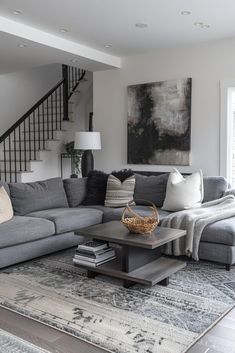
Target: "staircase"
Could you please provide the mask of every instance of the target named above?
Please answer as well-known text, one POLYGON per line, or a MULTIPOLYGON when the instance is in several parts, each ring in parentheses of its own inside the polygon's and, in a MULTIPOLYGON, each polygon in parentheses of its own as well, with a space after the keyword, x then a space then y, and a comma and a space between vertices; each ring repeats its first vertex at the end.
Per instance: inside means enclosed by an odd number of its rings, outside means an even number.
MULTIPOLYGON (((71 98, 77 90, 79 85, 85 78, 86 71, 78 68, 62 65, 62 79, 46 94, 25 114, 0 137, 0 180, 10 182, 17 182, 24 181, 24 175, 28 176, 36 170, 45 156, 45 152, 49 151, 54 142, 60 141, 64 123, 69 120, 70 108, 72 103, 71 98)), ((48 160, 48 167, 54 160, 48 160)))

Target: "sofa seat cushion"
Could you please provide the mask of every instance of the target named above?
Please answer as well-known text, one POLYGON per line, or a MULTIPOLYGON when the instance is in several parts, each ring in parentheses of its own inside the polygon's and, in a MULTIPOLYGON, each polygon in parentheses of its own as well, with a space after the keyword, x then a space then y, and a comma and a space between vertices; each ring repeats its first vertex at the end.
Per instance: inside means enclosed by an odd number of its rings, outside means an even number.
MULTIPOLYGON (((113 208, 100 205, 95 205, 93 206, 89 206, 89 208, 94 208, 103 212, 103 222, 107 222, 115 220, 121 220, 122 215, 124 208, 125 207, 117 208, 113 208)), ((151 209, 147 206, 142 205, 137 205, 135 206, 131 206, 133 210, 142 216, 148 216, 152 213, 151 209)), ((160 220, 167 216, 169 212, 161 210, 158 209, 159 216, 160 220)), ((126 213, 126 216, 128 216, 128 213, 126 213)))
POLYGON ((21 216, 14 216, 12 219, 1 224, 0 225, 0 248, 2 248, 16 245, 45 238, 55 234, 55 228, 54 223, 48 220, 44 219, 36 218, 21 216))
POLYGON ((87 208, 83 207, 79 208, 59 208, 51 209, 40 211, 29 213, 28 216, 33 217, 37 217, 46 219, 51 221, 55 224, 56 234, 60 234, 66 232, 74 231, 80 228, 87 227, 92 225, 97 224, 102 222, 103 212, 100 210, 87 208))
POLYGON ((201 241, 206 242, 223 244, 231 246, 235 246, 235 217, 231 217, 231 218, 226 219, 215 222, 211 224, 206 227, 205 228, 202 234, 201 241))

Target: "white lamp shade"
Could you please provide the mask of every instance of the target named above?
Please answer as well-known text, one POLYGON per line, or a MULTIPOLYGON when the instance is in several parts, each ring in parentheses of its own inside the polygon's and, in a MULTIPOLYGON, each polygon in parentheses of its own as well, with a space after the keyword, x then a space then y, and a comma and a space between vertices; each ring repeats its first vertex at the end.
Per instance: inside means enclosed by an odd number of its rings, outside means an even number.
POLYGON ((74 149, 83 150, 100 150, 101 148, 101 143, 100 132, 87 132, 83 131, 81 132, 76 132, 75 135, 75 140, 74 149))

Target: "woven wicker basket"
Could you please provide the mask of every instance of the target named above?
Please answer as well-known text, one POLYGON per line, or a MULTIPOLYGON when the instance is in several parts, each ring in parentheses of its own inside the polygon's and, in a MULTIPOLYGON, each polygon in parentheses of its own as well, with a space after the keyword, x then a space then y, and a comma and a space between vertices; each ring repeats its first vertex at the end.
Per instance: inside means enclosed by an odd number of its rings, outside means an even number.
POLYGON ((139 215, 131 209, 130 203, 128 203, 123 211, 122 217, 121 221, 128 229, 131 233, 146 234, 153 232, 154 230, 157 226, 159 222, 159 215, 156 207, 153 203, 149 201, 144 201, 151 204, 150 208, 152 209, 152 215, 147 217, 143 217, 139 215), (125 217, 127 210, 131 217, 125 217))

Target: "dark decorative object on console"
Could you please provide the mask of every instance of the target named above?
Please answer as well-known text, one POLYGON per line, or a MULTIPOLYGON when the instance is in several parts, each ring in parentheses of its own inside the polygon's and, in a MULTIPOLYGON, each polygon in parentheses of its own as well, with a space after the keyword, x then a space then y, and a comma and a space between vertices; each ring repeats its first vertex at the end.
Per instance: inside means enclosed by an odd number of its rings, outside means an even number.
POLYGON ((61 154, 61 177, 63 173, 62 162, 63 162, 63 158, 71 158, 71 178, 78 178, 78 174, 80 174, 81 170, 81 165, 82 151, 75 149, 74 148, 74 141, 72 141, 65 144, 66 154, 64 153, 61 154))
POLYGON ((191 78, 183 78, 185 79, 133 85, 128 86, 128 163, 133 164, 190 165, 191 125, 191 78))

